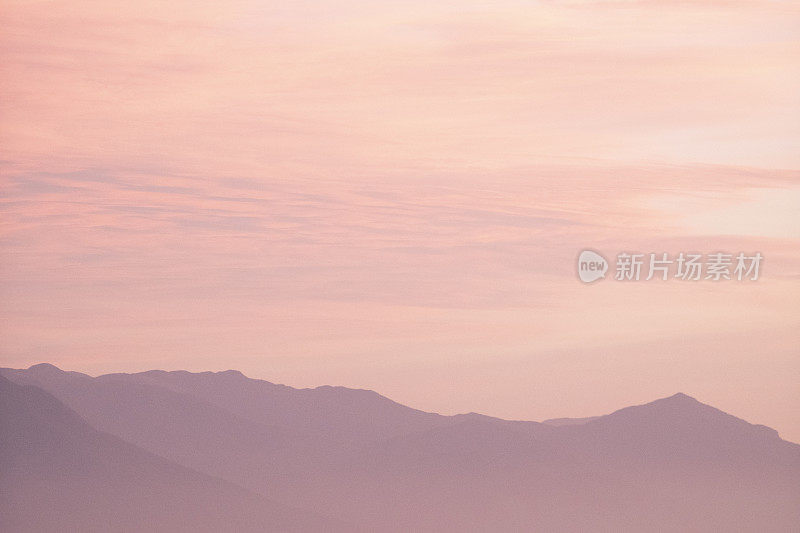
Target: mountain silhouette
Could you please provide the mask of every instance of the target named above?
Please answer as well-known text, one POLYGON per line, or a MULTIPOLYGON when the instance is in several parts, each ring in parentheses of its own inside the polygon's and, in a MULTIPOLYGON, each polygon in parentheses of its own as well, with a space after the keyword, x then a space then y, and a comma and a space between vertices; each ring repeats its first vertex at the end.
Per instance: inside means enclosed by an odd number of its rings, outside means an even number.
POLYGON ((369 390, 351 389, 343 387, 323 386, 311 389, 298 389, 261 380, 251 379, 236 371, 200 373, 152 371, 135 374, 119 374, 107 376, 160 386, 215 405, 248 420, 267 425, 292 427, 299 431, 323 435, 328 439, 337 439, 350 442, 361 442, 386 438, 435 426, 446 422, 446 417, 409 408, 369 390))
POLYGON ((0 469, 3 475, 0 484, 0 530, 5 531, 259 531, 272 530, 277 531, 350 530, 336 522, 326 520, 311 513, 276 504, 232 484, 172 463, 113 436, 99 432, 51 395, 36 387, 16 384, 0 376, 0 469))
POLYGON ((174 464, 213 476, 289 508, 298 506, 374 531, 793 531, 800 522, 800 446, 782 440, 774 430, 747 422, 681 394, 596 417, 539 422, 503 420, 478 414, 443 416, 406 407, 373 392, 336 387, 299 389, 248 378, 236 371, 194 373, 154 371, 94 377, 37 364, 26 370, 1 369, 0 373, 14 382, 42 387, 83 418, 94 429, 111 434, 174 464))

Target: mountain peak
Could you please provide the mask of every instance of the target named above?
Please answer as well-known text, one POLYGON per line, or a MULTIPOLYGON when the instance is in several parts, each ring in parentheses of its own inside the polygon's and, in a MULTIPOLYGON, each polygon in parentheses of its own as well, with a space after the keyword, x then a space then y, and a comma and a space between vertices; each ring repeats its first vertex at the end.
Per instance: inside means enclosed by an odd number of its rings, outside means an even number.
POLYGON ((680 405, 690 405, 703 404, 699 400, 682 392, 679 392, 671 396, 654 401, 666 403, 680 405))
POLYGON ((61 373, 65 372, 54 365, 49 363, 38 363, 40 364, 33 365, 28 368, 29 371, 43 372, 56 373, 61 373))
POLYGON ((231 369, 223 371, 217 372, 217 374, 225 376, 227 376, 239 378, 246 378, 246 376, 241 372, 237 370, 236 370, 231 369))

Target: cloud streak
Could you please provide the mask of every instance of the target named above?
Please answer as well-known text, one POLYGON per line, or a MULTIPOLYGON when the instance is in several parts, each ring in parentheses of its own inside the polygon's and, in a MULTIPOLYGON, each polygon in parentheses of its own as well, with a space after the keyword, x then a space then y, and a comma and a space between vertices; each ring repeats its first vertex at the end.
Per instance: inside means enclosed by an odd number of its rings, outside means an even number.
POLYGON ((599 396, 608 408, 682 390, 682 372, 710 402, 776 427, 797 441, 796 421, 797 336, 798 214, 786 200, 797 196, 800 85, 797 8, 781 2, 563 2, 439 3, 303 2, 277 7, 239 0, 232 3, 9 3, 2 16, 0 95, 2 314, 0 355, 8 366, 25 366, 42 359, 89 371, 166 367, 241 368, 250 374, 298 384, 337 383, 381 389, 411 404, 442 410, 479 410, 523 418, 589 414, 599 396), (577 252, 588 245, 604 251, 761 251, 767 258, 763 281, 746 287, 657 285, 588 289, 577 284, 572 269, 577 252), (772 391, 776 409, 749 405, 736 387, 772 391), (585 398, 554 413, 557 387, 586 389, 585 398), (697 360, 706 371, 713 362, 727 371, 702 379, 697 360), (436 382, 441 375, 453 376, 445 388, 436 382))

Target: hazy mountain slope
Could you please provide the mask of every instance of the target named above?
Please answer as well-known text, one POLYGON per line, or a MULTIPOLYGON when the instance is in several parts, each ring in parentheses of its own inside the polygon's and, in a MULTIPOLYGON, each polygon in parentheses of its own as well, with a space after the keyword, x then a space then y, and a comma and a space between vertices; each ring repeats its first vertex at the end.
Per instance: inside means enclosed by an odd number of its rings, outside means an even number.
POLYGON ((775 431, 751 424, 681 394, 642 406, 627 408, 581 425, 554 428, 552 432, 525 433, 491 419, 471 418, 460 424, 399 437, 362 451, 352 474, 359 497, 373 500, 373 517, 387 517, 386 523, 400 523, 412 516, 414 526, 429 531, 468 528, 482 530, 603 531, 793 531, 800 522, 800 446, 780 440, 775 431), (394 486, 378 480, 393 479, 394 486))
POLYGON ((185 463, 252 488, 286 504, 303 501, 306 508, 380 531, 772 531, 791 531, 800 521, 800 446, 782 441, 774 430, 751 424, 681 394, 575 423, 555 424, 502 420, 477 414, 446 417, 409 409, 371 392, 329 387, 300 390, 246 378, 238 372, 200 373, 154 371, 137 374, 115 374, 94 378, 39 365, 27 370, 2 370, 13 379, 40 383, 93 422, 185 463))
POLYGON ((557 418, 549 419, 542 421, 542 425, 543 424, 554 426, 581 425, 598 418, 600 418, 596 416, 590 416, 592 417, 570 418, 557 418))
POLYGON ((246 377, 237 371, 193 373, 184 372, 149 371, 126 376, 130 379, 142 383, 155 384, 214 404, 247 419, 263 424, 290 427, 300 431, 322 435, 326 438, 358 443, 383 439, 448 423, 447 417, 421 411, 401 405, 372 391, 326 386, 310 389, 298 389, 246 377))
MULTIPOLYGON (((373 392, 330 387, 310 390, 299 390, 246 378, 237 372, 191 374, 187 372, 147 372, 140 374, 112 374, 95 378, 75 372, 66 372, 48 364, 40 364, 24 370, 2 369, 1 373, 14 381, 42 387, 80 414, 93 426, 182 465, 222 478, 290 505, 298 501, 308 501, 308 507, 359 520, 363 512, 343 514, 340 500, 349 493, 341 487, 351 482, 351 462, 357 461, 361 446, 381 441, 386 434, 400 435, 474 418, 494 420, 503 425, 522 425, 526 430, 537 423, 503 421, 475 414, 446 417, 406 408, 373 392), (251 416, 247 419, 230 412, 226 408, 251 416), (332 424, 335 420, 345 420, 341 428, 332 424)), ((369 509, 369 495, 363 509, 369 509)))
POLYGON ((22 386, 0 377, 0 469, 2 476, 0 483, 0 528, 4 531, 294 531, 317 531, 340 528, 337 524, 304 512, 275 504, 231 484, 182 467, 144 451, 115 437, 98 432, 51 395, 33 386, 22 386))
POLYGON ((63 402, 98 430, 109 433, 177 463, 230 481, 266 495, 289 488, 303 479, 305 473, 330 453, 334 443, 305 435, 284 427, 263 425, 251 422, 208 402, 155 385, 139 382, 125 375, 113 375, 96 378, 74 372, 65 372, 51 365, 42 364, 23 370, 3 369, 1 373, 13 381, 41 387, 63 402))

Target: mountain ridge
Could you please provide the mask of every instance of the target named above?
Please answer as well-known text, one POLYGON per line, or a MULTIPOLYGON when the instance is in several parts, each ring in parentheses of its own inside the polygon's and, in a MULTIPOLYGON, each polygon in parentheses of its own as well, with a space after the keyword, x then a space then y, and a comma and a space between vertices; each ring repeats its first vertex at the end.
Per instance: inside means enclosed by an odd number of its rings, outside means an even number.
POLYGON ((41 388, 31 385, 19 385, 0 375, 0 424, 4 428, 0 440, 0 467, 4 475, 0 484, 0 525, 6 531, 105 531, 116 528, 133 531, 215 531, 232 527, 239 531, 263 531, 264 524, 271 524, 280 530, 303 531, 320 528, 345 531, 351 528, 308 512, 271 502, 236 485, 171 462, 109 434, 98 432, 77 414, 41 388))
POLYGON ((301 501, 317 514, 375 531, 514 531, 531 529, 531 523, 543 531, 787 531, 789 524, 800 523, 800 445, 782 440, 775 430, 752 424, 681 393, 575 422, 560 424, 501 419, 475 413, 447 416, 409 408, 369 390, 327 386, 302 390, 249 378, 237 371, 208 372, 164 371, 107 374, 94 377, 45 364, 22 370, 0 369, 0 374, 13 381, 43 388, 94 427, 177 465, 221 479, 287 507, 301 501))
MULTIPOLYGON (((511 423, 530 423, 554 426, 581 425, 628 410, 650 405, 669 404, 681 404, 687 406, 695 406, 700 405, 710 407, 718 412, 737 419, 742 420, 708 404, 703 403, 692 396, 683 392, 679 392, 641 404, 626 406, 602 415, 546 419, 541 421, 500 418, 476 412, 461 413, 452 415, 444 415, 404 405, 371 389, 355 388, 332 385, 322 385, 314 387, 299 388, 284 384, 275 383, 264 379, 248 377, 239 370, 231 369, 216 371, 193 372, 184 370, 164 370, 158 369, 129 373, 110 373, 93 376, 83 373, 64 370, 51 363, 44 362, 29 366, 27 369, 0 368, 0 372, 19 372, 23 371, 44 372, 51 375, 61 373, 79 377, 100 380, 119 378, 142 378, 176 376, 196 378, 213 376, 231 378, 251 385, 266 386, 279 391, 309 393, 337 393, 368 396, 391 405, 401 407, 421 414, 446 418, 481 417, 511 423)), ((773 432, 780 438, 780 434, 776 429, 760 424, 747 423, 752 426, 762 428, 766 431, 773 432)))

